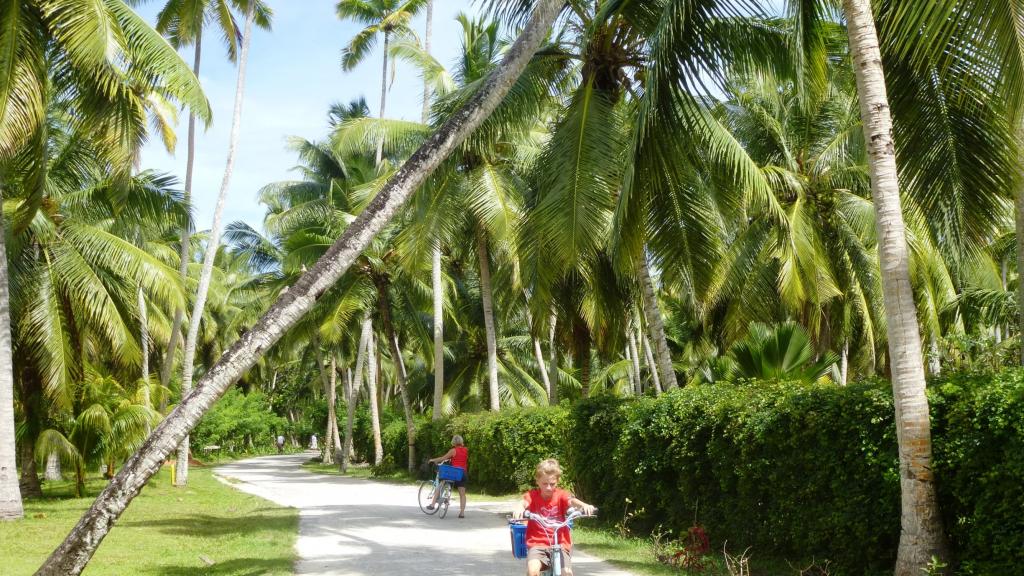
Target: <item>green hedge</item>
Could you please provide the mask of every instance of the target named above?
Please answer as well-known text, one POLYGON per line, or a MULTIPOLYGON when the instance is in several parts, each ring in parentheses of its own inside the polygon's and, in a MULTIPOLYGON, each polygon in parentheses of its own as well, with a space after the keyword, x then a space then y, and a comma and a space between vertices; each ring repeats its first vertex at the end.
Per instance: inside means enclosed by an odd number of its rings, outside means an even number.
POLYGON ((990 376, 971 376, 955 375, 934 386, 931 397, 936 475, 938 479, 940 505, 946 529, 961 563, 961 572, 967 574, 1024 574, 1024 370, 1013 370, 990 376))
MULTIPOLYGON (((688 387, 654 398, 633 399, 595 398, 577 403, 569 410, 557 407, 462 415, 450 420, 419 422, 416 443, 420 459, 445 453, 455 432, 462 435, 470 452, 469 477, 474 488, 499 493, 523 489, 531 483, 533 467, 541 458, 558 457, 566 470, 565 478, 582 498, 599 506, 608 522, 622 521, 628 498, 631 512, 643 510, 629 521, 638 532, 659 527, 682 533, 697 520, 719 546, 725 540, 734 551, 753 546, 753 554, 803 561, 829 559, 833 575, 887 573, 893 565, 899 534, 899 482, 892 393, 887 382, 869 382, 843 387, 786 383, 749 382, 688 387)), ((1024 574, 1024 383, 1024 370, 985 376, 953 376, 930 385, 936 470, 941 507, 954 558, 963 574, 1024 574)), ((405 464, 404 424, 398 414, 384 414, 384 446, 390 461, 405 464)), ((362 454, 370 453, 368 418, 362 415, 357 429, 363 429, 362 454)))
POLYGON ((228 451, 270 450, 275 444, 275 437, 288 431, 288 421, 272 412, 269 401, 265 395, 257 391, 245 394, 238 388, 232 388, 205 414, 191 434, 192 452, 199 453, 202 446, 217 445, 228 451))

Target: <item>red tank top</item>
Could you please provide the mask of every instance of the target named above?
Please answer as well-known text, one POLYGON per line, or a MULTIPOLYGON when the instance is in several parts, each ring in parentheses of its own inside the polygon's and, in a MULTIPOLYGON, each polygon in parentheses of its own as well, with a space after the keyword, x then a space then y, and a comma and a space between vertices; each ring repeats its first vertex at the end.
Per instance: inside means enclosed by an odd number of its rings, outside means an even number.
POLYGON ((463 446, 456 446, 453 448, 455 453, 451 460, 451 464, 452 466, 466 470, 468 461, 468 450, 463 446))

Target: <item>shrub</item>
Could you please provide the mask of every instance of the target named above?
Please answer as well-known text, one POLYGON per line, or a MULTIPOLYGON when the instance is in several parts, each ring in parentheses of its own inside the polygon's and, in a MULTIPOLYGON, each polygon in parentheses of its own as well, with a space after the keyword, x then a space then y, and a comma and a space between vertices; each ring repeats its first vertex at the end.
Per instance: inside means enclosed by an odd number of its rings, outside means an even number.
POLYGON ((199 447, 210 445, 218 445, 228 451, 269 450, 273 445, 275 436, 287 429, 288 423, 285 419, 273 413, 265 395, 257 390, 245 395, 239 388, 232 388, 204 415, 192 433, 192 446, 199 447))

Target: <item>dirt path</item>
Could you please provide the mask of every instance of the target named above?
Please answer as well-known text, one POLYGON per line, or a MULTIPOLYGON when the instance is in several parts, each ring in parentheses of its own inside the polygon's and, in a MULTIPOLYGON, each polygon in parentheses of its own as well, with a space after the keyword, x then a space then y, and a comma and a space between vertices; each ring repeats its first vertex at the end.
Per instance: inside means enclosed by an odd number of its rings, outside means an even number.
MULTIPOLYGON (((509 506, 498 503, 468 503, 465 519, 457 519, 457 497, 446 519, 424 515, 417 506, 415 486, 314 474, 299 467, 311 456, 311 453, 254 458, 218 467, 215 472, 238 489, 300 510, 300 524, 297 548, 300 559, 295 566, 295 574, 352 576, 475 575, 525 575, 525 561, 513 559, 505 516, 509 506)), ((574 556, 575 576, 632 576, 578 551, 574 556)))

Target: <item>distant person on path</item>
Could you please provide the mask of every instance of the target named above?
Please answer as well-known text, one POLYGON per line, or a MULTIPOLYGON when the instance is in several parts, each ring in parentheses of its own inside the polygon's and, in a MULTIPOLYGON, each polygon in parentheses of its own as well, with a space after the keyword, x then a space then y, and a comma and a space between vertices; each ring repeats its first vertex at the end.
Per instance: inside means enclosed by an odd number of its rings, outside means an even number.
MULTIPOLYGON (((451 483, 458 489, 460 497, 460 507, 459 518, 464 518, 466 503, 466 490, 468 455, 468 450, 464 445, 464 441, 461 435, 455 434, 451 440, 452 448, 443 455, 429 460, 430 463, 437 463, 451 460, 450 465, 454 467, 462 469, 463 472, 461 481, 451 483)), ((439 496, 439 489, 434 494, 433 502, 428 507, 429 511, 433 509, 439 496)))
POLYGON ((276 445, 278 453, 283 453, 284 450, 285 438, 283 435, 279 434, 276 438, 276 445))
MULTIPOLYGON (((559 462, 554 458, 540 461, 535 470, 535 481, 538 487, 525 493, 513 513, 514 519, 521 519, 527 509, 531 514, 548 518, 556 522, 562 522, 570 508, 577 508, 588 514, 594 514, 595 507, 578 499, 558 486, 562 471, 559 462)), ((539 576, 543 566, 551 566, 552 558, 549 548, 553 539, 538 522, 529 522, 526 530, 527 560, 527 576, 539 576)), ((558 530, 558 540, 562 550, 562 573, 566 576, 572 576, 571 555, 571 531, 567 526, 558 530)))
POLYGON ((314 450, 318 450, 318 439, 316 434, 314 433, 311 437, 310 441, 309 448, 314 450))

